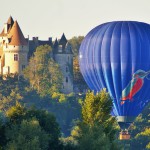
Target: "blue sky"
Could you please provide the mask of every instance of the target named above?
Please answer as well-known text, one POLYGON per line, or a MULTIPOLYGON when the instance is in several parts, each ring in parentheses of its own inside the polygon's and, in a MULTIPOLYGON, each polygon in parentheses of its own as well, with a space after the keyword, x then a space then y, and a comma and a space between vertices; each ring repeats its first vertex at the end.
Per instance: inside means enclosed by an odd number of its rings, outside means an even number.
POLYGON ((0 2, 1 7, 0 8, 0 32, 2 29, 4 24, 7 20, 10 15, 16 20, 17 20, 26 38, 29 34, 30 38, 37 36, 42 40, 46 39, 51 36, 54 40, 57 36, 59 39, 63 32, 64 32, 67 38, 70 38, 74 36, 85 35, 93 28, 98 25, 105 22, 120 20, 133 20, 145 22, 150 23, 150 0, 4 0, 0 2))

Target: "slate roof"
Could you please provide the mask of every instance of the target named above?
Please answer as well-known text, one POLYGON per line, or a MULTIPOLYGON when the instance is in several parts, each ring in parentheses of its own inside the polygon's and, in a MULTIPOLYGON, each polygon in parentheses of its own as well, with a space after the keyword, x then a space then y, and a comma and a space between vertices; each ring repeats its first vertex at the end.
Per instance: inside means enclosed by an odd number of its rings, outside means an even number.
POLYGON ((53 44, 52 41, 44 41, 38 40, 39 45, 46 45, 46 44, 51 46, 52 48, 53 44))
POLYGON ((61 45, 65 46, 67 42, 67 40, 64 33, 63 34, 61 38, 58 43, 61 45))
POLYGON ((73 54, 72 51, 71 45, 67 40, 64 33, 63 34, 60 40, 57 40, 57 37, 54 43, 53 49, 53 53, 56 54, 73 54), (59 49, 60 46, 62 49, 62 51, 58 51, 59 49))
POLYGON ((28 57, 29 59, 32 55, 33 57, 33 54, 38 46, 43 45, 50 45, 52 48, 53 46, 52 40, 51 42, 50 40, 46 41, 38 40, 38 38, 34 38, 33 40, 29 40, 29 50, 28 57))

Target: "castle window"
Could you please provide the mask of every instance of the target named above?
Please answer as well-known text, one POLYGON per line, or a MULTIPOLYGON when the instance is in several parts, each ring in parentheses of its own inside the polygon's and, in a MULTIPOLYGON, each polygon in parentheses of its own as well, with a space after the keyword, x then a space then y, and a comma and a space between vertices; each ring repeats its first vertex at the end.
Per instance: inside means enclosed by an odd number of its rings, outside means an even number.
POLYGON ((68 67, 66 67, 66 72, 68 72, 68 67))
POLYGON ((68 83, 68 77, 66 77, 66 83, 68 83))
POLYGON ((58 52, 62 52, 62 45, 59 45, 58 50, 58 52))
POLYGON ((19 58, 18 54, 14 54, 14 61, 18 61, 19 59, 19 58))
POLYGON ((22 65, 22 72, 25 68, 25 65, 22 65))
POLYGON ((68 57, 68 63, 69 61, 69 55, 68 57))

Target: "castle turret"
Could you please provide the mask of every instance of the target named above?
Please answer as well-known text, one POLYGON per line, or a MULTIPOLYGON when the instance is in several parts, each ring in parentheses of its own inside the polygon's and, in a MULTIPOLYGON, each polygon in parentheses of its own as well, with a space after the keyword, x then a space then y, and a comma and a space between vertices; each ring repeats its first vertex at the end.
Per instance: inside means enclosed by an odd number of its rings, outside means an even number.
POLYGON ((53 50, 54 55, 54 59, 59 65, 63 75, 63 79, 62 92, 65 93, 69 93, 73 92, 73 55, 71 46, 68 42, 64 34, 63 34, 60 40, 59 41, 55 40, 53 50))
POLYGON ((53 45, 54 51, 55 49, 54 53, 57 53, 58 42, 57 38, 56 38, 53 45))
POLYGON ((7 46, 8 46, 8 42, 10 41, 10 38, 8 38, 8 35, 14 23, 14 21, 12 17, 10 16, 8 19, 7 23, 4 24, 4 27, 1 33, 0 34, 0 74, 3 74, 3 69, 5 62, 5 57, 3 49, 7 46))
POLYGON ((21 75, 23 74, 23 70, 27 65, 27 56, 28 50, 29 50, 27 41, 26 41, 22 32, 19 26, 17 21, 16 20, 13 24, 12 28, 11 25, 12 25, 10 22, 10 28, 11 26, 9 33, 7 35, 7 39, 4 41, 3 46, 3 50, 5 58, 4 61, 3 74, 14 73, 19 73, 17 74, 21 75))

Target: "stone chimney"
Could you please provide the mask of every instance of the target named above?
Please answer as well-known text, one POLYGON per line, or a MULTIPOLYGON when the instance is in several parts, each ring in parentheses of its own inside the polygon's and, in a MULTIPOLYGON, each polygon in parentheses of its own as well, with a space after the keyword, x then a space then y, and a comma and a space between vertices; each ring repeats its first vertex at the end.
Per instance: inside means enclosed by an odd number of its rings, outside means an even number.
POLYGON ((4 33, 7 34, 8 32, 8 24, 6 22, 4 25, 4 33))
POLYGON ((33 40, 37 47, 38 43, 38 37, 33 37, 33 40))
POLYGON ((52 42, 52 37, 50 37, 48 38, 49 42, 53 43, 52 42))

